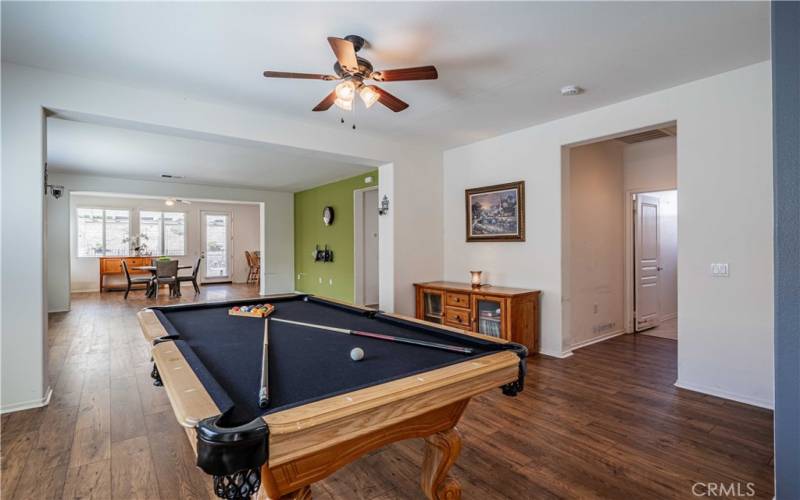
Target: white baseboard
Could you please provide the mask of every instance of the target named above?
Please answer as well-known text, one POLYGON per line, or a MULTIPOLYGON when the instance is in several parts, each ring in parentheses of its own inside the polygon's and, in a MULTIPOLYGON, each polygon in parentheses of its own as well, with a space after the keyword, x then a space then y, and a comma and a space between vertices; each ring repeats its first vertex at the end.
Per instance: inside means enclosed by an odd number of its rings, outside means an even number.
POLYGON ((621 329, 620 330, 616 330, 603 335, 574 344, 570 348, 571 351, 585 347, 597 343, 610 339, 617 336, 625 334, 625 330, 621 329))
POLYGON ((70 310, 70 308, 68 307, 66 308, 60 308, 52 309, 48 310, 48 314, 51 313, 60 313, 69 312, 70 310))
POLYGON ((679 388, 734 401, 772 410, 774 409, 774 402, 770 401, 762 400, 736 394, 717 388, 697 384, 685 383, 679 380, 674 383, 675 386, 679 388))
POLYGON ((100 292, 99 288, 95 288, 93 289, 72 289, 71 288, 70 293, 89 293, 100 292))
POLYGON ((46 406, 49 404, 52 394, 52 387, 50 387, 43 398, 24 402, 14 403, 0 407, 0 414, 8 413, 46 406))
POLYGON ((540 349, 539 353, 543 355, 555 358, 562 359, 567 358, 573 355, 572 351, 555 352, 551 352, 546 350, 542 350, 540 349))
POLYGON ((676 311, 675 313, 671 313, 664 315, 661 316, 660 321, 666 321, 671 320, 677 318, 678 315, 676 311))

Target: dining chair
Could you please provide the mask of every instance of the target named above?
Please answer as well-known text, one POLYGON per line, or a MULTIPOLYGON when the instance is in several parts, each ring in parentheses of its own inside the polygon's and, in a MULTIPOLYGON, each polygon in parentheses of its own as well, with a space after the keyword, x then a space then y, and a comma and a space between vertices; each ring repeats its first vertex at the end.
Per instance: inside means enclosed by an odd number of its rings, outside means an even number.
POLYGON ((150 276, 132 277, 126 262, 123 258, 122 262, 122 266, 124 273, 126 279, 127 285, 124 295, 124 299, 127 299, 128 295, 131 290, 133 285, 144 284, 147 290, 151 284, 152 279, 150 276))
POLYGON ((191 282, 195 290, 195 294, 199 294, 200 290, 197 281, 197 277, 199 272, 199 268, 201 263, 202 257, 199 257, 196 262, 191 275, 180 276, 180 275, 177 276, 178 286, 179 289, 181 282, 191 282))
POLYGON ((156 264, 155 291, 154 296, 158 297, 158 289, 160 285, 165 284, 169 285, 170 292, 170 296, 180 296, 179 283, 177 279, 178 269, 178 260, 172 260, 166 261, 162 260, 157 260, 156 264))
POLYGON ((258 283, 260 278, 260 258, 254 253, 247 251, 245 251, 246 260, 249 267, 249 270, 247 279, 247 283, 258 283))

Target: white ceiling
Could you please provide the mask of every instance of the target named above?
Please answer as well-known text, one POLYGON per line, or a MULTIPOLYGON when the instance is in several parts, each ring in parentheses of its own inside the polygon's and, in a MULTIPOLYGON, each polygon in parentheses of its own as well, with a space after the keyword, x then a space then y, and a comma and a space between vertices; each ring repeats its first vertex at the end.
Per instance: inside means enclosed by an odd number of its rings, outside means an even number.
POLYGON ((362 34, 372 45, 359 54, 371 60, 377 69, 433 64, 439 69, 439 81, 384 83, 383 87, 411 104, 409 109, 397 115, 379 105, 357 114, 359 128, 390 136, 431 139, 444 147, 455 146, 691 81, 769 58, 769 2, 555 3, 508 2, 314 3, 2 2, 2 58, 12 62, 136 86, 177 92, 190 97, 283 113, 337 126, 340 112, 311 113, 311 109, 332 87, 332 82, 263 79, 262 70, 330 73, 334 59, 325 37, 362 34), (559 87, 573 83, 588 89, 583 96, 561 98, 559 87))
POLYGON ((294 192, 360 174, 375 167, 339 161, 320 154, 261 143, 236 143, 183 137, 67 120, 50 117, 47 125, 48 170, 52 172, 80 173, 124 178, 273 190, 294 192), (160 174, 183 175, 183 179, 164 180, 160 174))

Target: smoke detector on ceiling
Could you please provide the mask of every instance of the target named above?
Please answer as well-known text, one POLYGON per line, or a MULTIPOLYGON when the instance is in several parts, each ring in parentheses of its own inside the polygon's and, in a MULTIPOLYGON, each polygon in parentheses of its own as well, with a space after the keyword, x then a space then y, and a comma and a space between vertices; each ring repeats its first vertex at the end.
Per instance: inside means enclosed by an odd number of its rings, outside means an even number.
POLYGON ((578 95, 584 92, 584 89, 579 86, 575 85, 571 85, 567 86, 563 86, 560 90, 562 96, 571 96, 578 95))

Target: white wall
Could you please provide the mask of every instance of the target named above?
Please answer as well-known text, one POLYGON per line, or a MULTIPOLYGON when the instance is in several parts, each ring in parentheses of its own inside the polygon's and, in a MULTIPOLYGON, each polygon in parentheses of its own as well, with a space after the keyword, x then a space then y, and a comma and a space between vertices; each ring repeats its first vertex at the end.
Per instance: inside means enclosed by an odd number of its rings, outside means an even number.
POLYGON ((673 136, 625 145, 623 151, 624 188, 629 191, 655 191, 675 189, 677 185, 677 138, 673 136))
POLYGON ((542 353, 566 355, 562 333, 562 258, 561 197, 562 147, 677 120, 678 190, 681 198, 678 217, 680 266, 678 279, 679 307, 678 386, 771 407, 773 400, 772 196, 771 117, 771 67, 769 61, 444 152, 444 278, 463 281, 469 269, 485 269, 490 283, 542 289, 542 353), (466 243, 464 232, 464 188, 520 180, 526 180, 526 243, 466 243), (730 278, 711 278, 709 271, 710 262, 730 262, 730 278))
POLYGON ((623 145, 617 141, 605 141, 573 148, 569 151, 568 192, 569 225, 568 230, 569 293, 564 292, 563 307, 568 308, 569 321, 564 326, 564 344, 572 348, 623 331, 624 313, 624 208, 623 185, 623 145))
MULTIPOLYGON (((259 249, 261 225, 259 218, 260 208, 254 204, 234 204, 194 202, 190 205, 181 204, 171 207, 165 206, 164 201, 156 199, 77 195, 71 195, 69 207, 70 233, 70 280, 72 292, 98 291, 99 287, 99 257, 77 257, 77 236, 76 209, 80 207, 113 208, 123 208, 131 211, 130 235, 139 234, 139 214, 141 210, 183 212, 185 216, 185 255, 177 257, 181 265, 194 265, 201 254, 202 249, 201 236, 201 211, 227 212, 231 214, 230 235, 232 239, 229 251, 232 258, 231 281, 238 283, 246 282, 249 270, 244 253, 245 250, 253 251, 259 249)), ((48 233, 48 242, 52 239, 48 233)), ((202 270, 199 277, 202 281, 202 270)), ((48 275, 53 271, 50 267, 48 275)))
MULTIPOLYGON (((442 274, 442 254, 441 152, 419 140, 411 143, 396 138, 382 139, 363 129, 357 132, 285 115, 187 99, 184 95, 140 89, 21 66, 4 62, 2 68, 2 227, 1 267, 2 283, 2 379, 0 411, 42 404, 50 387, 45 370, 46 301, 45 264, 46 248, 43 226, 45 204, 42 190, 45 153, 43 108, 116 125, 123 124, 152 131, 167 131, 189 137, 242 140, 313 150, 349 163, 362 158, 381 161, 381 195, 387 194, 391 201, 390 214, 381 218, 381 304, 384 309, 413 314, 413 281, 439 279, 442 274), (19 262, 33 262, 37 265, 19 266, 19 262)), ((118 179, 107 182, 99 180, 76 186, 74 190, 172 196, 218 200, 238 200, 230 191, 206 186, 183 187, 172 183, 170 193, 157 183, 130 182, 118 179)))

